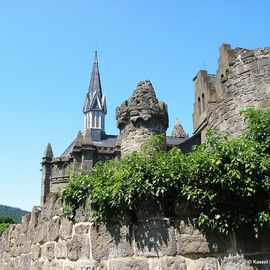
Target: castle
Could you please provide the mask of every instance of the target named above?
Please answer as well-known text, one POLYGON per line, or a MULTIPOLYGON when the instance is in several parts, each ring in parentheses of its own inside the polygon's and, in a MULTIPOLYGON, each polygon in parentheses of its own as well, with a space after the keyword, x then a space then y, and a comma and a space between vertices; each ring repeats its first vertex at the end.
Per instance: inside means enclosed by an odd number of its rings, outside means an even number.
MULTIPOLYGON (((59 192, 69 181, 68 175, 70 171, 77 171, 84 169, 91 171, 96 162, 115 158, 119 159, 122 155, 141 150, 141 144, 154 134, 165 133, 168 127, 168 114, 167 105, 157 99, 154 89, 150 81, 143 81, 139 82, 136 89, 128 100, 124 102, 116 110, 117 127, 119 128, 119 135, 108 135, 105 128, 106 100, 102 90, 96 51, 93 66, 90 82, 83 109, 84 119, 84 132, 79 132, 77 136, 60 157, 54 157, 51 145, 47 145, 42 161, 41 198, 41 204, 44 204, 49 193, 59 192)), ((261 107, 268 105, 270 98, 270 48, 251 50, 240 48, 231 49, 231 45, 223 44, 220 48, 220 56, 218 60, 218 67, 217 74, 209 74, 204 70, 200 70, 193 80, 195 87, 195 97, 193 117, 194 135, 189 139, 179 121, 177 121, 172 135, 166 137, 167 150, 177 145, 184 152, 190 151, 193 145, 199 144, 204 141, 207 128, 211 127, 221 132, 225 132, 236 137, 245 128, 245 124, 240 114, 241 110, 249 106, 261 107)))
MULTIPOLYGON (((34 206, 31 214, 23 216, 21 224, 12 224, 0 237, 0 269, 58 269, 62 270, 89 269, 118 270, 136 269, 145 270, 196 270, 200 269, 223 270, 234 270, 269 269, 270 237, 268 229, 256 240, 249 230, 242 229, 225 236, 217 235, 214 231, 206 232, 199 230, 196 225, 196 216, 181 201, 175 205, 175 216, 168 218, 161 204, 142 200, 138 206, 137 222, 123 221, 110 217, 104 222, 97 223, 89 218, 89 208, 82 205, 77 209, 73 221, 63 215, 63 205, 57 193, 68 181, 68 170, 79 171, 84 168, 90 171, 98 160, 107 160, 141 150, 141 143, 148 139, 150 135, 166 131, 168 124, 167 104, 158 101, 150 81, 139 82, 132 96, 117 109, 116 118, 119 131, 119 136, 106 134, 105 122, 106 110, 106 100, 102 91, 98 67, 97 55, 96 54, 90 83, 83 109, 84 117, 84 128, 60 157, 53 157, 52 147, 47 145, 42 162, 42 206, 34 206)), ((239 112, 249 106, 263 107, 270 103, 270 48, 250 50, 239 48, 232 49, 229 45, 221 45, 217 75, 213 75, 201 70, 194 78, 195 88, 195 98, 193 118, 194 134, 189 139, 178 121, 172 135, 167 137, 167 149, 176 146, 186 153, 193 145, 205 140, 206 128, 211 127, 236 137, 246 126, 239 112)))

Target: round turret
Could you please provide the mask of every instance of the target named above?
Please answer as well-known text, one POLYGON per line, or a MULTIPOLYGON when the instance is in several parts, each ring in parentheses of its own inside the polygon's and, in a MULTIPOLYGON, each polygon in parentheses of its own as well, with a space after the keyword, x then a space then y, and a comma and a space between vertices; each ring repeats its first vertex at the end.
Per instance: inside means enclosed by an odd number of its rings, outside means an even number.
POLYGON ((121 106, 117 108, 116 113, 117 125, 120 131, 121 143, 121 154, 128 154, 135 151, 141 151, 141 145, 151 137, 151 135, 167 132, 168 124, 168 118, 167 105, 163 102, 159 102, 157 98, 154 90, 150 81, 147 80, 139 82, 136 89, 128 101, 123 102, 121 106))

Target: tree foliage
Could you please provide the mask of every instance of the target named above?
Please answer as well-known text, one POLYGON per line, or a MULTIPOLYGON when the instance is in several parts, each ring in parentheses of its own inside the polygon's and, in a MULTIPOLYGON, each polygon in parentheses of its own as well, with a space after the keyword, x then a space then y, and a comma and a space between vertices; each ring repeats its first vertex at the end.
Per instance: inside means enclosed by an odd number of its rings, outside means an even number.
POLYGON ((165 136, 161 135, 152 139, 145 147, 145 153, 133 153, 129 156, 125 156, 119 161, 114 159, 104 163, 100 162, 96 164, 91 175, 84 173, 78 176, 73 176, 71 181, 62 192, 62 197, 68 206, 67 213, 72 216, 76 207, 90 197, 92 206, 92 219, 103 220, 112 210, 121 215, 128 212, 135 212, 140 199, 153 199, 161 203, 167 198, 173 196, 184 199, 199 210, 197 222, 202 229, 216 230, 224 234, 240 229, 244 226, 252 227, 257 237, 261 229, 270 225, 270 157, 269 153, 270 133, 270 109, 259 109, 249 108, 242 113, 247 123, 247 129, 241 137, 230 139, 223 135, 217 134, 212 131, 208 132, 206 143, 201 145, 188 154, 183 154, 179 149, 174 148, 168 152, 164 151, 165 136))
POLYGON ((20 223, 21 221, 22 216, 26 214, 29 214, 30 212, 23 210, 19 208, 4 205, 0 205, 0 216, 8 216, 12 218, 16 223, 20 223))
POLYGON ((14 224, 15 222, 11 217, 7 216, 0 216, 0 235, 6 230, 7 230, 10 224, 14 224))

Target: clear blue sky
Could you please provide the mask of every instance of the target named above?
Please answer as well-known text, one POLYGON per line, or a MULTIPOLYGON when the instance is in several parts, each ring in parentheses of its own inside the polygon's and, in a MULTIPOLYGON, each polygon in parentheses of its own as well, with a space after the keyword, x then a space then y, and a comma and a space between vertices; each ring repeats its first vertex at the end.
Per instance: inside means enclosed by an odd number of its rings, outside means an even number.
POLYGON ((83 127, 82 107, 88 86, 93 62, 94 50, 98 50, 103 92, 107 96, 108 114, 106 120, 106 129, 108 134, 118 134, 115 121, 115 108, 128 98, 140 80, 150 79, 156 91, 158 98, 168 104, 170 120, 169 135, 176 119, 179 118, 188 134, 192 134, 193 88, 192 79, 200 69, 206 68, 211 74, 217 70, 218 47, 223 43, 229 43, 234 47, 254 48, 270 46, 270 1, 232 0, 221 1, 206 0, 202 1, 158 0, 76 0, 48 0, 44 1, 28 0, 10 0, 0 2, 0 121, 1 125, 0 140, 1 155, 0 160, 0 204, 12 205, 29 210, 40 201, 40 161, 47 143, 51 142, 55 156, 60 155, 83 127))

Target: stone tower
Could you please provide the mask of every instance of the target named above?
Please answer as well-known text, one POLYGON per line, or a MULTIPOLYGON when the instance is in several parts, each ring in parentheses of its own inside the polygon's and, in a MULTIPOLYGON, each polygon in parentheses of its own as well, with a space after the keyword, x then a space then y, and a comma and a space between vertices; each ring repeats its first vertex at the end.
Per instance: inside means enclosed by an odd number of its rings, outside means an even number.
POLYGON ((106 101, 106 97, 102 94, 102 90, 99 70, 98 63, 97 52, 95 52, 95 56, 93 66, 90 83, 88 91, 83 109, 84 117, 84 127, 85 131, 90 128, 91 132, 91 135, 94 141, 101 141, 102 137, 105 133, 105 115, 107 114, 106 101))
POLYGON ((53 157, 53 153, 52 148, 50 143, 49 142, 47 146, 45 149, 41 164, 42 166, 41 189, 41 205, 43 205, 45 203, 46 197, 50 192, 50 186, 51 166, 51 162, 53 157))
POLYGON ((154 90, 150 81, 147 80, 139 82, 136 89, 131 97, 127 101, 123 102, 121 106, 117 108, 116 113, 117 125, 120 131, 121 149, 121 154, 124 155, 136 151, 141 151, 141 147, 142 143, 149 139, 151 135, 162 133, 165 133, 168 127, 168 118, 167 105, 163 102, 159 102, 157 98, 154 90))

